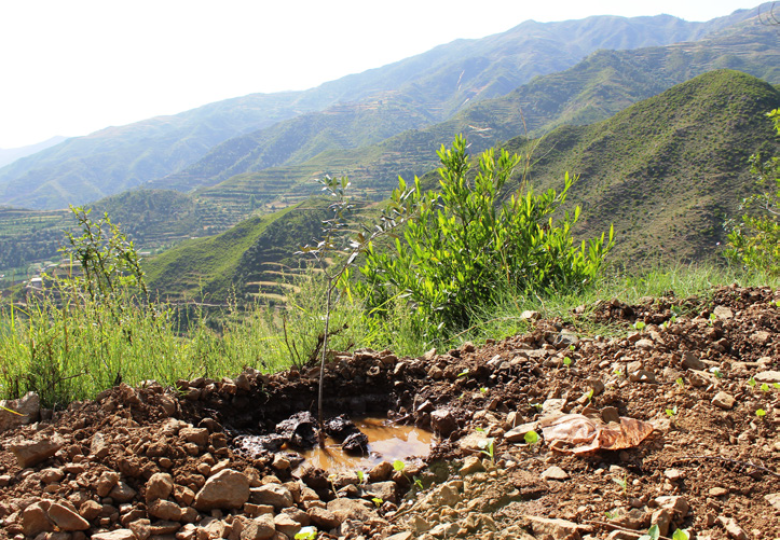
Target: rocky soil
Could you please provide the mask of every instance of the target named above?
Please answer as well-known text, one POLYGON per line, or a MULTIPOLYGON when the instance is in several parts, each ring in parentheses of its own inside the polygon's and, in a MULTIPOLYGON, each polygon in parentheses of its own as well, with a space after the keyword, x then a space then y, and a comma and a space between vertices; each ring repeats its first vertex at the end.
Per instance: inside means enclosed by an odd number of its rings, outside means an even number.
POLYGON ((630 306, 616 301, 576 309, 573 325, 524 313, 534 330, 477 348, 471 345, 418 358, 397 358, 389 351, 336 355, 326 368, 327 413, 376 414, 436 431, 438 442, 424 464, 407 463, 401 472, 385 461, 368 471, 325 471, 299 467, 301 456, 280 444, 306 441, 312 422, 284 423, 298 413, 315 410, 318 366, 266 376, 250 370, 233 379, 180 381, 176 390, 152 382, 135 389, 123 385, 103 392, 95 401, 73 403, 63 411, 38 410, 35 396, 3 405, 28 413, 27 425, 17 425, 20 417, 0 412, 0 538, 52 540, 113 539, 244 540, 310 538, 426 538, 537 539, 638 538, 656 523, 666 539, 682 528, 693 538, 780 538, 780 401, 780 292, 732 287, 717 291, 711 301, 665 297, 630 306), (596 320, 622 337, 586 336, 582 329, 596 320))

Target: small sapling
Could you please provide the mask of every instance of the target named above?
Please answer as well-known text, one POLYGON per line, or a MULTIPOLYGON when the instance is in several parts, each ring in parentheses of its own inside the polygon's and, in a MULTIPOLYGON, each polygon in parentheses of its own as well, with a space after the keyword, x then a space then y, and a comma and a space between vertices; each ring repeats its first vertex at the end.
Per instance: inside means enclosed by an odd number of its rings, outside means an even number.
POLYGON ((636 330, 641 331, 645 328, 646 324, 642 321, 636 321, 633 326, 636 330))
POLYGON ((660 537, 660 529, 658 525, 654 525, 648 529, 647 533, 639 537, 638 540, 658 540, 660 537))
POLYGON ((690 537, 689 533, 685 530, 681 529, 677 529, 674 533, 672 537, 672 540, 688 540, 691 538, 690 537))
POLYGON ((755 414, 756 414, 757 417, 762 418, 766 415, 766 411, 763 409, 757 409, 755 414))
POLYGON ((317 529, 312 526, 307 526, 301 528, 299 532, 294 535, 294 540, 316 540, 317 536, 317 529))
POLYGON ((756 387, 757 384, 754 378, 752 376, 748 381, 748 383, 746 384, 752 388, 756 387))
POLYGON ((381 498, 375 497, 371 499, 374 504, 377 508, 381 507, 381 506, 384 502, 385 501, 381 498))
POLYGON ((525 434, 524 439, 526 443, 530 446, 534 445, 535 444, 539 441, 539 437, 536 431, 530 431, 525 434))
POLYGON ((570 357, 566 356, 563 359, 563 365, 568 368, 570 368, 572 364, 572 360, 570 357))
POLYGON ((760 388, 762 392, 769 392, 770 388, 768 384, 767 383, 763 383, 760 388))

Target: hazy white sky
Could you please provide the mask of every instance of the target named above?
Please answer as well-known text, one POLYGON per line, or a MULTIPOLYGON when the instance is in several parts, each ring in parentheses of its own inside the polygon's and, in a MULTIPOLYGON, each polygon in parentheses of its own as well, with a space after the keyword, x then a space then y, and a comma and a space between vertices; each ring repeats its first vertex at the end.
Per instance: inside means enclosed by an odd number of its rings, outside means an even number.
POLYGON ((693 21, 707 20, 761 4, 756 0, 662 0, 651 2, 561 0, 557 1, 533 0, 397 0, 389 1, 351 0, 151 0, 0 0, 0 148, 11 148, 36 143, 57 135, 72 136, 83 135, 110 125, 121 125, 163 114, 172 114, 215 101, 257 92, 306 89, 339 77, 396 61, 458 38, 477 38, 506 30, 526 20, 555 21, 604 14, 632 16, 666 13, 693 21))

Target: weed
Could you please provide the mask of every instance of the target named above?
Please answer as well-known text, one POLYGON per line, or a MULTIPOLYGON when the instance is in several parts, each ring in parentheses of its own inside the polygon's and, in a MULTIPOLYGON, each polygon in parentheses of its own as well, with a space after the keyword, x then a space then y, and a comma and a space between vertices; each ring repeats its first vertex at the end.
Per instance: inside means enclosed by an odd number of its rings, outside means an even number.
POLYGON ((316 527, 312 526, 306 526, 301 528, 299 532, 294 535, 294 540, 316 540, 317 536, 317 531, 316 527))
POLYGON ((539 440, 539 436, 536 431, 532 430, 532 431, 527 432, 524 437, 524 441, 530 446, 532 446, 538 442, 539 440))
POLYGON ((660 537, 660 530, 658 525, 653 525, 648 529, 647 533, 639 537, 638 540, 658 540, 660 537))
POLYGON ((690 535, 686 530, 680 529, 676 529, 672 537, 672 540, 688 540, 690 539, 690 535))

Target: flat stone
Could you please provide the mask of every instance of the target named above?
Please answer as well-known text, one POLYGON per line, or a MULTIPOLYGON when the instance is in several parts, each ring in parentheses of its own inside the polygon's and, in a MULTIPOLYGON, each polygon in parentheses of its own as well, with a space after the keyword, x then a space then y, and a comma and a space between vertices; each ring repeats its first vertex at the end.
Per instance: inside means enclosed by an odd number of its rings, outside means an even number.
POLYGON ((249 500, 254 504, 267 505, 271 505, 278 511, 287 507, 293 506, 294 502, 293 495, 287 487, 276 483, 270 483, 254 488, 250 488, 249 500))
POLYGON ((113 531, 102 533, 96 533, 91 536, 92 540, 138 540, 136 536, 131 529, 118 529, 113 531))
POLYGON ((313 507, 307 510, 311 523, 321 529, 330 530, 339 526, 341 522, 334 513, 322 508, 313 507))
POLYGON ((32 423, 38 420, 40 415, 40 399, 37 393, 33 392, 29 392, 24 396, 15 400, 0 400, 0 432, 4 431, 32 423), (3 410, 4 407, 10 410, 3 410))
POLYGON ((249 482, 245 475, 232 469, 227 469, 209 478, 201 489, 196 495, 192 506, 201 512, 215 509, 239 509, 249 500, 250 492, 249 482))
POLYGON ((569 474, 561 468, 556 466, 552 466, 547 469, 541 474, 541 478, 547 480, 553 480, 562 481, 570 478, 569 474))
POLYGON ((148 505, 148 513, 152 516, 160 519, 172 521, 180 521, 182 514, 182 508, 174 502, 161 499, 156 499, 148 505))
POLYGON ((684 479, 684 474, 681 470, 677 469, 668 469, 663 472, 665 477, 672 481, 678 481, 684 479))
POLYGON ((713 310, 713 314, 719 319, 723 320, 732 319, 734 315, 733 316, 733 311, 729 308, 725 306, 716 306, 713 310))
POLYGON ((716 394, 712 401, 712 404, 722 409, 727 410, 732 409, 735 403, 735 398, 723 391, 716 394))
POLYGON ((464 452, 474 454, 481 454, 482 450, 486 447, 488 437, 485 432, 472 432, 458 440, 457 444, 464 452))
POLYGON ((766 384, 780 383, 780 371, 764 371, 754 375, 754 379, 757 383, 766 384))
POLYGON ((577 524, 573 522, 561 519, 553 519, 536 516, 526 515, 525 518, 529 523, 535 537, 540 539, 563 540, 581 540, 581 536, 577 524))
POLYGON ((505 441, 512 443, 520 443, 525 442, 525 435, 530 432, 535 430, 537 427, 537 422, 532 422, 530 423, 526 423, 513 428, 506 432, 503 437, 505 441))
POLYGON ((656 498, 655 502, 660 508, 670 510, 674 516, 683 517, 688 513, 690 506, 689 502, 684 497, 678 496, 662 496, 656 498))
POLYGON ((392 481, 388 481, 386 482, 380 482, 359 486, 361 497, 373 499, 377 498, 394 503, 397 503, 396 494, 396 484, 392 481))
POLYGON ((51 457, 64 445, 64 441, 58 436, 37 441, 31 440, 27 440, 8 445, 7 448, 12 452, 21 468, 27 468, 42 462, 51 457))
POLYGON ((697 354, 692 351, 683 352, 681 364, 683 368, 695 370, 702 371, 706 369, 706 365, 700 360, 697 354))
POLYGON ((64 531, 79 531, 89 529, 90 523, 77 513, 60 503, 53 503, 48 511, 48 518, 58 527, 64 531))
POLYGON ((773 494, 768 494, 764 496, 765 500, 772 506, 777 510, 780 510, 780 493, 771 493, 773 494))
POLYGON ((710 497, 719 497, 727 495, 729 492, 729 490, 723 487, 717 486, 712 488, 711 488, 708 493, 710 497))

